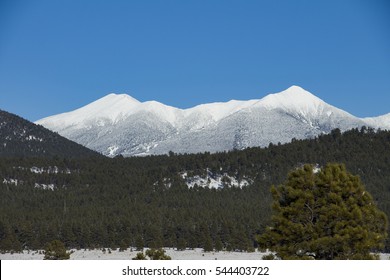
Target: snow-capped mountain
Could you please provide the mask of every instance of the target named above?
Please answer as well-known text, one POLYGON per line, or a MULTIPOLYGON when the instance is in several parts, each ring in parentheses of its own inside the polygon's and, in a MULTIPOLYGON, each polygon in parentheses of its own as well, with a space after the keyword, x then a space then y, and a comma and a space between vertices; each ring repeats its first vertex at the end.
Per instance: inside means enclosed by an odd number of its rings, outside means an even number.
MULTIPOLYGON (((200 105, 189 109, 179 109, 154 101, 140 102, 125 94, 110 94, 77 110, 45 118, 36 122, 80 144, 109 156, 115 156, 121 154, 125 156, 157 154, 165 154, 171 151, 178 153, 216 152, 255 146, 266 146, 270 143, 282 143, 289 142, 292 138, 301 139, 313 137, 322 133, 328 133, 335 128, 345 130, 366 125, 373 124, 374 120, 360 119, 323 101, 309 92, 297 86, 293 86, 277 94, 270 94, 261 99, 245 101, 232 100, 225 103, 213 103, 200 105)), ((383 123, 390 122, 384 118, 383 122, 375 121, 378 127, 384 127, 383 123)))

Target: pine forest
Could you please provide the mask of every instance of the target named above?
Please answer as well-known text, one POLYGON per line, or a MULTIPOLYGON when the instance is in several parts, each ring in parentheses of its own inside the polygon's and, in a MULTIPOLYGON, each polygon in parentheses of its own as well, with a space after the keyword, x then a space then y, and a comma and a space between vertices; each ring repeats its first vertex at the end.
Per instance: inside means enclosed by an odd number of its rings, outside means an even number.
MULTIPOLYGON (((390 132, 363 128, 341 133, 339 129, 310 140, 294 140, 287 144, 271 144, 265 148, 251 148, 220 153, 182 154, 125 158, 106 158, 92 153, 81 157, 51 156, 15 156, 3 155, 0 159, 0 250, 4 252, 27 249, 36 250, 44 248, 46 244, 54 240, 61 240, 67 248, 145 248, 173 247, 181 250, 188 248, 202 248, 206 250, 251 251, 257 248, 257 237, 265 232, 266 227, 270 222, 272 198, 270 187, 284 182, 290 171, 309 163, 319 168, 329 163, 344 163, 349 172, 358 175, 380 209, 390 217, 390 132), (199 182, 209 183, 213 181, 221 182, 219 187, 205 187, 199 182)), ((385 251, 390 253, 390 243, 387 238, 385 251)))

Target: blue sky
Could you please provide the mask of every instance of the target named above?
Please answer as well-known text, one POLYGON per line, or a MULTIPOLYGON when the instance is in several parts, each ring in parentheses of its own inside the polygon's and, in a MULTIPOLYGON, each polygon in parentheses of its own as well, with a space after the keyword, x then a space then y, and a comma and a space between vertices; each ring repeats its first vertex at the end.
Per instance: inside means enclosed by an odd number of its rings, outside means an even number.
POLYGON ((329 0, 325 1, 301 0, 222 0, 175 0, 135 0, 121 1, 81 0, 77 1, 39 0, 34 1, 10 0, 0 0, 0 108, 34 121, 43 117, 76 109, 109 93, 126 93, 141 101, 154 100, 180 108, 187 108, 203 103, 236 99, 241 100, 261 98, 267 94, 281 91, 292 85, 299 85, 331 104, 360 117, 375 116, 390 112, 390 3, 385 0, 329 0))

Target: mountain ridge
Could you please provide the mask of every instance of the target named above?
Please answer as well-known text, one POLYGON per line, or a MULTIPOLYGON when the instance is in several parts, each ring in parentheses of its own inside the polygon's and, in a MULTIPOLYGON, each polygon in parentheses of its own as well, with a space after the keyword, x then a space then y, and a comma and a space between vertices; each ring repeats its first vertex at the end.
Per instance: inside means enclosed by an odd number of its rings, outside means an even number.
MULTIPOLYGON (((282 92, 270 94, 260 99, 244 100, 231 100, 227 102, 219 102, 203 104, 187 109, 181 109, 166 105, 156 101, 141 102, 125 94, 110 94, 74 111, 45 118, 36 122, 80 144, 109 156, 123 155, 127 156, 157 154, 165 154, 171 151, 179 153, 215 152, 257 146, 265 146, 271 143, 285 143, 294 138, 301 139, 314 137, 323 133, 328 133, 335 128, 346 130, 357 127, 370 126, 374 123, 379 123, 378 119, 370 120, 361 119, 327 103, 299 86, 292 86, 282 92)), ((387 121, 382 121, 378 127, 386 129, 390 127, 384 127, 387 121)))
POLYGON ((87 148, 53 132, 42 126, 33 123, 18 116, 0 109, 0 157, 48 157, 59 156, 68 158, 91 157, 101 157, 98 153, 87 148))

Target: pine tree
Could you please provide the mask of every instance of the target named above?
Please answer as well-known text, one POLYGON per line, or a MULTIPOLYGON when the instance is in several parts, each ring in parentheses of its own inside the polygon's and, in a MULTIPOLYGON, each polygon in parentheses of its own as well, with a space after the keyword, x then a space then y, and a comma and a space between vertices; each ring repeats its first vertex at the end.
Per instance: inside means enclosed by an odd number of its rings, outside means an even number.
POLYGON ((140 235, 139 234, 136 238, 135 242, 136 250, 139 251, 143 251, 144 246, 144 242, 142 236, 140 235))
POLYGON ((223 244, 221 240, 220 236, 218 236, 216 241, 215 244, 215 250, 218 252, 223 250, 223 244))
POLYGON ((66 249, 63 243, 59 240, 53 240, 53 241, 47 244, 45 248, 45 253, 44 260, 62 260, 69 259, 70 257, 70 253, 66 252, 66 249))
POLYGON ((157 249, 150 249, 146 250, 146 254, 150 259, 151 260, 171 260, 171 257, 167 255, 165 250, 161 248, 157 249))
POLYGON ((146 250, 145 254, 142 252, 137 253, 136 257, 132 258, 132 260, 148 260, 147 258, 148 256, 149 260, 171 260, 171 257, 167 255, 165 250, 161 248, 157 249, 150 249, 146 250))
POLYGON ((269 249, 274 252, 278 258, 285 259, 374 259, 378 256, 371 253, 383 248, 387 233, 387 216, 377 208, 371 196, 365 189, 358 176, 354 176, 347 172, 344 165, 334 164, 329 164, 320 171, 314 169, 312 165, 306 165, 301 169, 296 170, 290 173, 285 184, 271 188, 274 214, 272 218, 273 225, 267 228, 265 233, 258 238, 259 245, 264 249, 269 249))
POLYGON ((135 255, 137 256, 131 259, 133 260, 146 260, 146 256, 142 253, 144 252, 139 252, 135 255))
POLYGON ((177 242, 176 249, 180 251, 183 250, 185 250, 187 246, 186 245, 186 240, 182 237, 180 237, 177 242))
POLYGON ((203 250, 206 252, 208 252, 213 251, 213 247, 212 240, 210 236, 207 236, 205 237, 204 238, 203 250))

